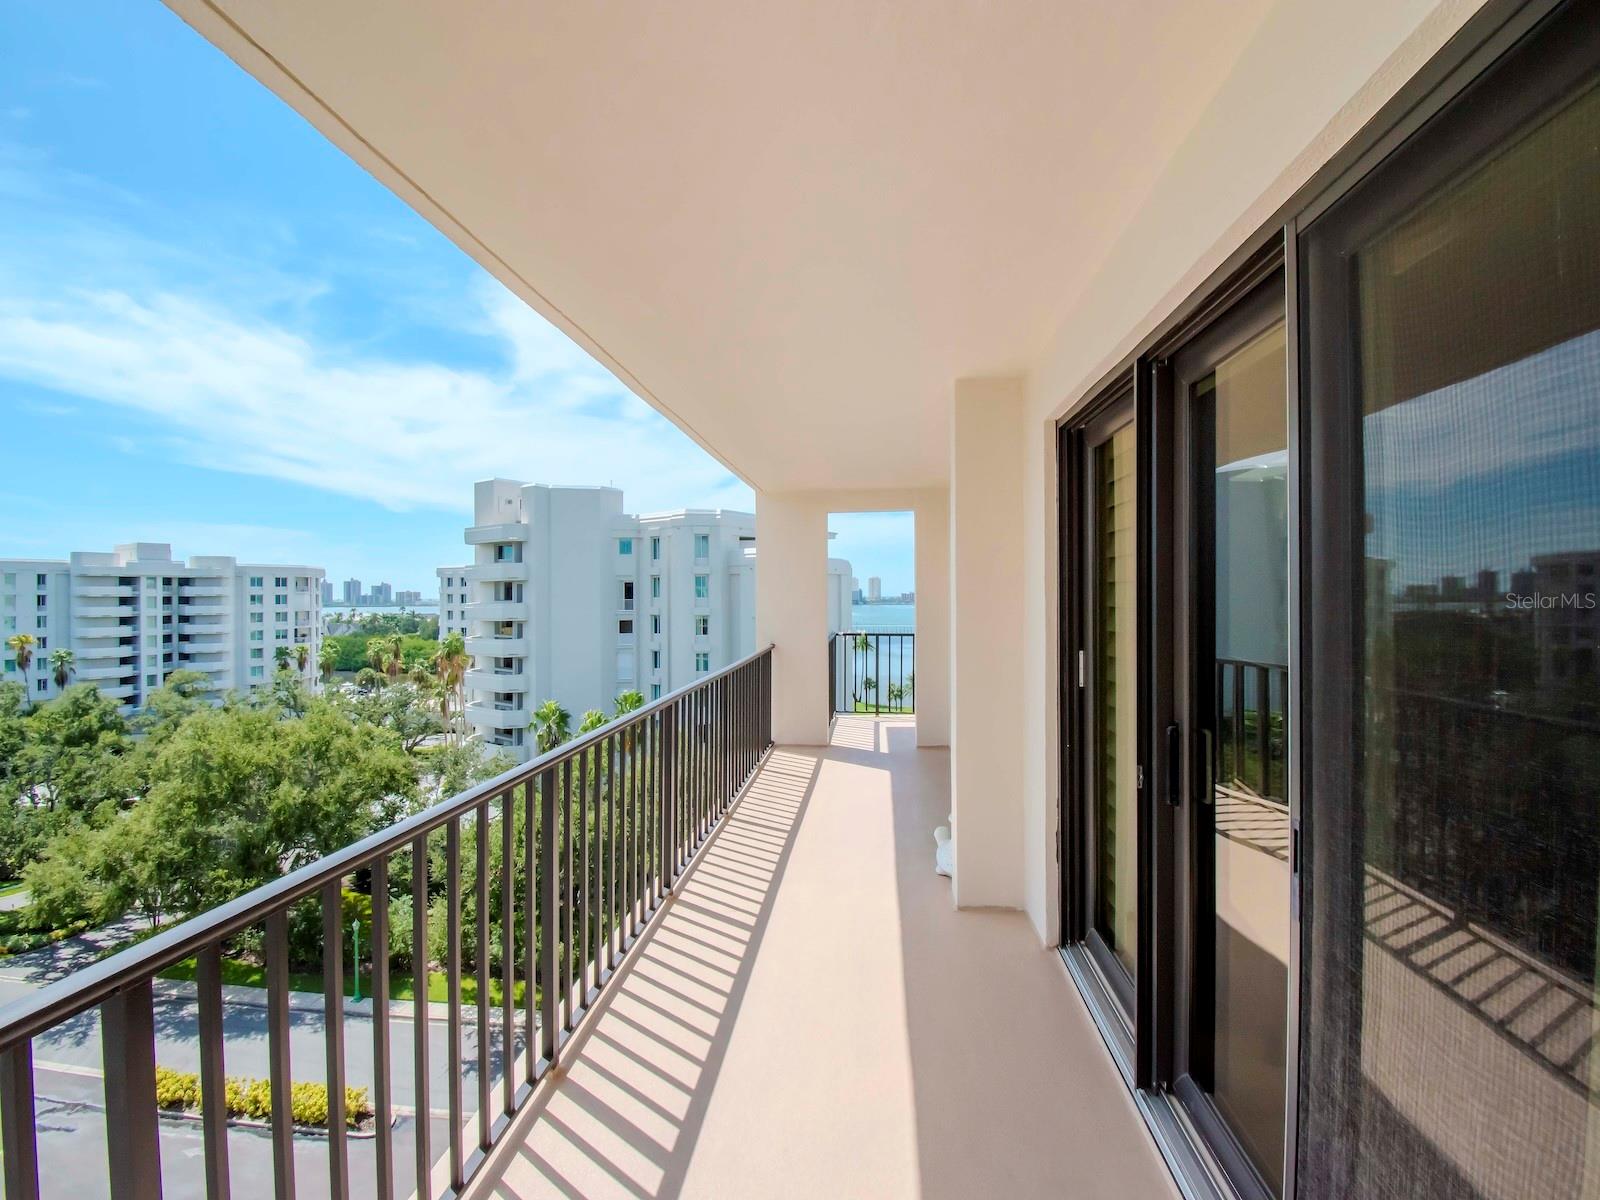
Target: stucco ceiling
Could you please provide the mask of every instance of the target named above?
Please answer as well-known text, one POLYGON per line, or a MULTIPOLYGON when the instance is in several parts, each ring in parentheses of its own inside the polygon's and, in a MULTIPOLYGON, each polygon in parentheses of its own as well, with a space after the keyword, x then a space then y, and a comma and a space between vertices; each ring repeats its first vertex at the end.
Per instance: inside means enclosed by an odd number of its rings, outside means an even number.
POLYGON ((1259 25, 1271 0, 1060 0, 776 3, 514 2, 170 0, 171 6, 755 487, 917 487, 948 477, 949 398, 955 378, 1026 369, 1043 349, 1259 25))

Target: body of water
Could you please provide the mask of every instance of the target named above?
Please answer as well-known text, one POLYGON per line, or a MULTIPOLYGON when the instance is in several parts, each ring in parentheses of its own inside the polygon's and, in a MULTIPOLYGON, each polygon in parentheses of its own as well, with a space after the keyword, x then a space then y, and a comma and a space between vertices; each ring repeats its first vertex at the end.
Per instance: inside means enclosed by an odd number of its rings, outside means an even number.
POLYGON ((875 604, 853 604, 852 609, 852 621, 851 630, 857 632, 880 632, 911 633, 915 631, 915 604, 893 603, 875 604))

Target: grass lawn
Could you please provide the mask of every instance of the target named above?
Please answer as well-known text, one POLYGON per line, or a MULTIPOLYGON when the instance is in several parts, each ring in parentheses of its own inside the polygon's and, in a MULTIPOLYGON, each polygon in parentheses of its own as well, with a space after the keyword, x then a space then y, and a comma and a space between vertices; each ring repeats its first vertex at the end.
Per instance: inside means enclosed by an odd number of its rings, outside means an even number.
MULTIPOLYGON (((266 987, 266 971, 264 967, 244 960, 223 958, 221 971, 223 984, 261 988, 266 987)), ((288 985, 290 990, 320 995, 324 989, 321 973, 290 972, 288 985)), ((390 976, 391 999, 408 1001, 414 998, 413 978, 409 971, 401 972, 392 970, 390 976)), ((196 977, 196 961, 189 958, 160 973, 160 978, 191 981, 196 977)), ((432 971, 429 976, 428 999, 432 1002, 445 1002, 447 998, 447 980, 444 972, 432 971)), ((469 1006, 476 1005, 478 986, 475 976, 462 975, 462 1004, 469 1006)), ((490 978, 490 1002, 497 1008, 501 1002, 502 988, 499 978, 490 978)), ((525 982, 519 979, 514 985, 514 1003, 521 1006, 525 995, 525 982)), ((363 970, 362 997, 370 995, 370 975, 363 970)), ((344 990, 345 996, 353 995, 353 982, 347 973, 344 990)))
POLYGON ((12 895, 25 890, 25 884, 19 880, 7 883, 0 883, 0 898, 12 895))

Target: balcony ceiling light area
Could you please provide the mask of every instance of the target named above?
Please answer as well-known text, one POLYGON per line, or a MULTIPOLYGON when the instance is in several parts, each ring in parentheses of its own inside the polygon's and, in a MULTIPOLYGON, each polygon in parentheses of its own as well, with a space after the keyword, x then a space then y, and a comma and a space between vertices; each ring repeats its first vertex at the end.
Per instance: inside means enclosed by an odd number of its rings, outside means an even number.
POLYGON ((956 378, 1026 369, 1073 310, 1261 24, 1271 0, 1136 0, 1130 3, 860 4, 512 4, 463 7, 431 0, 394 0, 381 6, 271 3, 267 0, 168 0, 175 10, 748 482, 765 489, 937 485, 948 479, 949 400, 956 378))

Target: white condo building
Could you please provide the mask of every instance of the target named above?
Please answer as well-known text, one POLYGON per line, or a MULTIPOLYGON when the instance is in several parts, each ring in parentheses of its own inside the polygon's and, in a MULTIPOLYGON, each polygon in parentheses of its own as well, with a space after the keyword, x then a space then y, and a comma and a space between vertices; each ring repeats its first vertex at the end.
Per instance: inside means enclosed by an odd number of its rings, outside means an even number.
POLYGON ((75 552, 66 560, 0 559, 0 679, 23 683, 35 702, 58 694, 48 659, 55 649, 66 647, 75 655, 71 682, 92 683, 127 707, 139 706, 176 670, 204 672, 218 694, 269 684, 275 670, 278 647, 308 646, 306 675, 313 678, 321 640, 322 569, 303 565, 247 564, 220 555, 174 560, 168 543, 140 543, 118 545, 113 552, 75 552), (34 636, 33 657, 25 678, 7 641, 21 632, 34 636))
MULTIPOLYGON (((652 700, 751 653, 755 645, 755 517, 743 511, 686 509, 651 515, 626 514, 621 490, 609 487, 556 487, 495 478, 475 484, 475 521, 464 538, 476 550, 473 564, 439 568, 441 632, 462 628, 474 663, 468 675, 467 719, 484 742, 530 758, 535 740, 527 728, 536 706, 553 698, 577 718, 589 708, 612 712, 617 694, 633 688, 652 700)), ((829 560, 830 630, 849 620, 849 563, 829 560)))
POLYGON ((468 565, 441 566, 436 569, 439 591, 439 634, 441 641, 448 633, 456 632, 465 637, 468 631, 466 609, 468 598, 468 565))

